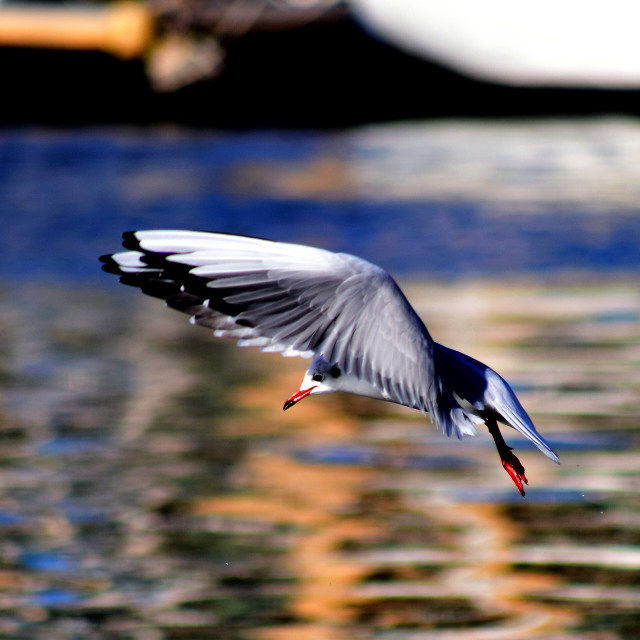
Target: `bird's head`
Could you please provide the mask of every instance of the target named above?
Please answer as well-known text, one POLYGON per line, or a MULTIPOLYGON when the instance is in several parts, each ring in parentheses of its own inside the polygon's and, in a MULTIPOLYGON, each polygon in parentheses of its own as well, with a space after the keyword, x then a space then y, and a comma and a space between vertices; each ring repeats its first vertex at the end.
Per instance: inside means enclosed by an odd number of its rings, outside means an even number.
POLYGON ((321 357, 317 357, 313 361, 311 365, 306 372, 300 388, 290 396, 284 404, 283 410, 287 410, 305 397, 311 395, 335 392, 340 390, 340 386, 338 381, 342 372, 338 366, 328 362, 321 357))

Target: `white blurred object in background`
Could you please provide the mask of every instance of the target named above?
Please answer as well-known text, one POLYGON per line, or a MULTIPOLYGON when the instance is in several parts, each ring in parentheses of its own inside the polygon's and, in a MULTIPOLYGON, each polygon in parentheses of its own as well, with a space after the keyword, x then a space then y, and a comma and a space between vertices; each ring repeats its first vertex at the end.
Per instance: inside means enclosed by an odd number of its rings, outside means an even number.
POLYGON ((507 0, 396 0, 351 0, 355 15, 377 35, 408 52, 434 61, 481 80, 516 85, 584 87, 619 89, 640 87, 640 39, 637 34, 640 21, 640 3, 628 0, 611 0, 604 2, 577 0, 540 0, 530 3, 507 0))

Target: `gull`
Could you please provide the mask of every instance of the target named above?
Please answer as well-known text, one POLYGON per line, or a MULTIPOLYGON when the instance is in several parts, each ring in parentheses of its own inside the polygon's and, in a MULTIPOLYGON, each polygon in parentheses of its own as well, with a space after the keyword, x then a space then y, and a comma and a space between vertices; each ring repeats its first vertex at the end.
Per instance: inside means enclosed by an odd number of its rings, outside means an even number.
POLYGON ((145 230, 123 233, 123 251, 100 257, 105 271, 118 275, 122 283, 139 288, 143 293, 163 299, 167 306, 190 315, 191 323, 213 329, 215 336, 236 339, 240 346, 254 346, 286 355, 313 358, 300 386, 284 403, 285 410, 309 396, 341 391, 399 404, 422 411, 448 436, 476 435, 476 427, 485 424, 494 441, 503 466, 524 498, 525 468, 502 437, 498 422, 516 429, 552 461, 559 463, 558 457, 538 431, 507 382, 495 370, 471 357, 435 342, 393 278, 383 269, 356 256, 300 245, 231 234, 182 230, 145 230))

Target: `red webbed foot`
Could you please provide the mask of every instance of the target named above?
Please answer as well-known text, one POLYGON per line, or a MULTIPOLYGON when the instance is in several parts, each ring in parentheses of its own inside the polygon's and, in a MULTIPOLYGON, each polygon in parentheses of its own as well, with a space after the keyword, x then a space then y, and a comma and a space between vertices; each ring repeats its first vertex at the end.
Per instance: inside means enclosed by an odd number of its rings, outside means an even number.
POLYGON ((522 496, 525 497, 525 492, 523 488, 523 483, 528 485, 528 481, 525 475, 525 469, 515 454, 512 453, 511 448, 508 447, 509 451, 507 456, 503 456, 501 451, 501 460, 503 468, 505 469, 515 484, 522 496))

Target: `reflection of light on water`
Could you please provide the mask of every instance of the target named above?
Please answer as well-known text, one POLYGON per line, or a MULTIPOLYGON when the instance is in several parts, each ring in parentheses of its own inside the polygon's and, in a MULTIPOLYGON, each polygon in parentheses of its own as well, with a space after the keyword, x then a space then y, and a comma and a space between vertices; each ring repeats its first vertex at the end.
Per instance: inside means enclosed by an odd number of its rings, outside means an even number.
POLYGON ((637 621, 640 530, 637 411, 639 382, 637 324, 640 302, 633 286, 619 285, 576 289, 468 283, 455 287, 413 285, 409 290, 437 339, 488 361, 517 385, 522 401, 562 456, 558 468, 510 432, 504 435, 524 462, 530 482, 525 501, 513 489, 486 434, 460 442, 446 438, 416 412, 344 396, 310 399, 283 414, 282 401, 300 381, 306 363, 218 344, 154 302, 137 299, 134 317, 102 300, 66 292, 15 299, 0 309, 4 409, 0 413, 4 486, 0 490, 1 572, 0 629, 29 638, 97 637, 95 633, 144 637, 145 630, 157 631, 156 637, 233 638, 243 634, 270 640, 387 637, 397 639, 563 638, 623 638, 637 621), (27 328, 20 313, 33 319, 27 328))
MULTIPOLYGON (((427 617, 414 613, 425 607, 439 612, 431 615, 430 624, 463 619, 470 625, 500 622, 500 631, 516 633, 553 631, 575 621, 575 616, 566 611, 522 598, 525 593, 554 585, 557 581, 550 577, 511 573, 511 547, 516 537, 517 526, 504 517, 499 505, 440 500, 437 494, 428 493, 421 501, 415 497, 393 498, 393 517, 388 520, 373 511, 364 518, 359 505, 365 494, 383 494, 375 502, 384 509, 390 507, 388 498, 384 498, 384 476, 379 472, 366 471, 359 457, 355 462, 347 444, 343 457, 337 454, 341 444, 335 440, 331 448, 333 465, 320 464, 315 460, 305 466, 280 453, 260 454, 243 476, 250 486, 268 492, 256 505, 256 499, 243 496, 206 501, 205 510, 247 518, 264 517, 299 527, 289 552, 299 583, 293 594, 292 608, 302 619, 313 621, 313 630, 334 638, 338 620, 348 627, 360 623, 362 616, 378 625, 402 626, 428 622, 427 617), (405 511, 421 515, 422 524, 428 531, 423 549, 402 546, 402 536, 395 536, 394 527, 405 511), (437 580, 425 578, 402 579, 402 572, 411 573, 412 566, 426 565, 434 567, 437 580), (366 552, 349 549, 370 546, 379 550, 366 552), (387 577, 382 583, 374 577, 381 574, 387 577)), ((261 632, 260 637, 279 639, 290 637, 291 630, 288 626, 261 632)), ((304 427, 304 418, 297 417, 296 432, 304 427)), ((318 430, 320 418, 316 410, 313 429, 318 430)))

